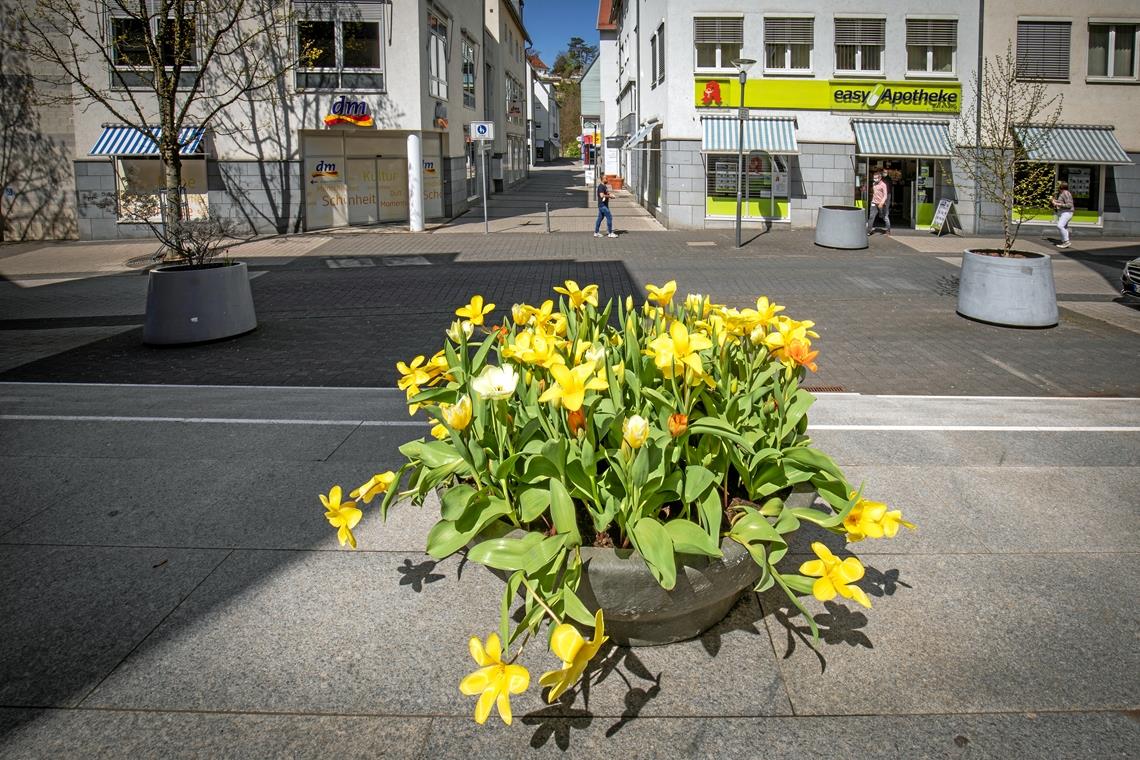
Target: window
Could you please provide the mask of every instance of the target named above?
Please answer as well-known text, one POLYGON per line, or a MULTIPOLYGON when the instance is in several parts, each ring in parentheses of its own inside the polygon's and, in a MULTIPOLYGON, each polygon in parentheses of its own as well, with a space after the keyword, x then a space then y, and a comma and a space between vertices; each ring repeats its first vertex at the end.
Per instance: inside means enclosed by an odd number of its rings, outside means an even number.
POLYGON ((658 26, 656 36, 658 45, 656 59, 657 74, 656 83, 660 84, 665 80, 665 48, 664 25, 663 23, 658 26))
POLYGON ((694 18, 694 34, 696 69, 724 69, 732 67, 732 60, 741 58, 743 39, 743 18, 694 18))
POLYGON ((835 68, 837 72, 867 74, 883 74, 882 60, 885 43, 885 19, 869 19, 835 18, 835 39, 836 57, 835 68))
POLYGON ((463 36, 462 41, 462 72, 463 103, 466 108, 474 109, 476 105, 476 80, 477 68, 475 44, 463 36))
POLYGON ((382 30, 381 11, 364 7, 342 7, 338 4, 297 4, 297 44, 298 64, 296 74, 296 87, 303 90, 327 90, 346 89, 383 90, 385 86, 382 53, 382 30))
MULTIPOLYGON (((182 69, 195 69, 197 61, 196 36, 196 23, 192 15, 180 21, 176 18, 170 18, 165 21, 155 18, 115 17, 110 18, 112 81, 114 87, 149 87, 151 66, 148 50, 148 42, 157 46, 165 68, 172 69, 177 65, 182 69)), ((179 86, 190 86, 193 76, 181 75, 179 86)))
POLYGON ((523 120, 523 98, 522 100, 523 89, 520 83, 511 75, 507 73, 506 80, 506 110, 508 123, 521 124, 523 120))
POLYGON ((1121 79, 1137 79, 1137 31, 1140 27, 1136 24, 1090 24, 1089 33, 1088 76, 1121 79))
POLYGON ((1071 23, 1067 22, 1018 21, 1017 31, 1016 74, 1019 79, 1036 80, 1068 81, 1070 76, 1071 23))
POLYGON ((951 74, 955 72, 957 37, 957 20, 923 19, 906 19, 907 70, 908 74, 951 74))
POLYGON ((765 70, 769 72, 792 72, 803 73, 812 71, 812 58, 814 31, 814 20, 810 18, 764 18, 765 70))
POLYGON ((445 100, 448 96, 447 89, 448 38, 447 33, 447 20, 436 13, 429 11, 428 18, 429 39, 428 44, 429 74, 429 94, 434 97, 445 100))

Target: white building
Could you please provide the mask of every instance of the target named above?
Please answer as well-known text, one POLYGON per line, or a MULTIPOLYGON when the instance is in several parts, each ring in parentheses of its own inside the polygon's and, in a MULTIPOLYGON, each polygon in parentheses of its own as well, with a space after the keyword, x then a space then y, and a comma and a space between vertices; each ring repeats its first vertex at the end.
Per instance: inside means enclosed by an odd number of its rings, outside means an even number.
POLYGON ((529 55, 528 62, 531 80, 531 97, 529 101, 528 121, 530 125, 530 133, 531 159, 532 163, 550 162, 556 160, 560 154, 561 143, 559 131, 560 113, 556 95, 555 83, 549 76, 549 67, 536 55, 529 55))

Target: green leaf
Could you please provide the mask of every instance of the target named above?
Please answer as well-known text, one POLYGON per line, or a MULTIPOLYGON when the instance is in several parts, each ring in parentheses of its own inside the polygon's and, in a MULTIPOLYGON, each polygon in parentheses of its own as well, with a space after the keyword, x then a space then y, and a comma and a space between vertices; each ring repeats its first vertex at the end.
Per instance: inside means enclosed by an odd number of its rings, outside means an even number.
POLYGON ((803 594, 811 594, 815 583, 816 579, 798 574, 782 574, 781 576, 786 585, 794 591, 803 594))
POLYGON ((786 450, 783 454, 784 458, 795 462, 817 473, 824 473, 835 479, 842 479, 842 474, 832 458, 818 450, 804 447, 786 450))
POLYGON ((462 484, 446 490, 441 499, 441 517, 446 520, 457 521, 478 491, 470 485, 462 484))
POLYGON ((513 571, 522 570, 529 558, 529 552, 543 541, 543 534, 536 532, 530 532, 520 538, 501 538, 486 540, 473 547, 468 554, 468 559, 497 569, 513 571))
POLYGON ((751 545, 757 543, 767 544, 768 559, 767 564, 773 565, 785 555, 787 550, 787 543, 779 531, 769 523, 767 519, 757 511, 753 509, 748 509, 745 514, 734 523, 729 532, 730 536, 751 549, 751 545))
POLYGON ((693 465, 685 468, 682 501, 687 504, 694 502, 701 498, 706 491, 716 483, 717 477, 713 472, 704 467, 693 465))
POLYGON ((722 419, 711 416, 706 416, 690 422, 688 430, 690 435, 704 433, 709 434, 738 443, 744 446, 748 446, 747 442, 734 427, 722 419))
POLYGON ((648 448, 644 446, 637 450, 631 470, 631 479, 633 485, 640 486, 644 484, 648 478, 650 461, 649 460, 648 448))
POLYGON ((420 446, 419 457, 426 466, 433 469, 452 465, 459 461, 463 461, 461 457, 451 444, 445 441, 434 441, 420 446))
POLYGON ((647 517, 639 520, 632 526, 631 537, 637 550, 641 554, 650 570, 665 591, 674 588, 676 581, 676 569, 674 552, 672 542, 665 528, 654 518, 647 517))
POLYGON ((426 545, 426 552, 435 559, 441 559, 454 553, 464 546, 470 539, 470 535, 460 532, 452 521, 440 520, 433 526, 428 535, 426 545))
POLYGON ((472 374, 480 374, 482 366, 491 347, 496 339, 496 333, 492 332, 481 344, 472 362, 472 374))
POLYGON ((723 519, 723 509, 720 494, 715 490, 709 490, 700 501, 698 506, 701 517, 701 522, 705 531, 714 543, 718 541, 723 519))
POLYGON ((687 554, 695 554, 713 557, 720 557, 724 555, 716 544, 702 528, 695 523, 685 519, 676 519, 665 523, 664 527, 672 542, 675 552, 687 554))
POLYGON ((521 585, 524 574, 520 571, 516 571, 510 576, 505 587, 500 608, 500 626, 499 630, 500 640, 509 646, 512 640, 509 635, 510 627, 510 614, 518 589, 521 585))
POLYGON ((530 522, 538 519, 550 505, 550 491, 540 487, 523 489, 518 492, 518 499, 520 506, 520 517, 525 522, 530 522))
POLYGON ((594 614, 587 609, 575 592, 568 587, 564 587, 562 592, 563 604, 563 610, 567 616, 582 624, 592 626, 595 621, 594 614))
POLYGON ((557 533, 567 535, 567 546, 576 546, 581 545, 582 539, 577 526, 576 515, 573 502, 564 485, 558 480, 552 478, 549 482, 550 505, 551 515, 557 533))

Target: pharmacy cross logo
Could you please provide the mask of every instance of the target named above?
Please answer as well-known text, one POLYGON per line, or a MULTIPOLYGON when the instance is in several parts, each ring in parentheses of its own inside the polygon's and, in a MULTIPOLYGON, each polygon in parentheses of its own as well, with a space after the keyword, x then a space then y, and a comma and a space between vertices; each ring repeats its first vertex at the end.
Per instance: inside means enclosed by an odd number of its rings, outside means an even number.
POLYGON ((331 126, 341 123, 347 123, 362 127, 374 127, 374 120, 367 102, 361 101, 349 100, 343 95, 333 102, 330 113, 324 117, 325 126, 331 126))
POLYGON ((708 81, 705 86, 702 98, 702 105, 708 106, 714 104, 718 106, 722 106, 722 98, 720 88, 720 83, 716 81, 708 81))

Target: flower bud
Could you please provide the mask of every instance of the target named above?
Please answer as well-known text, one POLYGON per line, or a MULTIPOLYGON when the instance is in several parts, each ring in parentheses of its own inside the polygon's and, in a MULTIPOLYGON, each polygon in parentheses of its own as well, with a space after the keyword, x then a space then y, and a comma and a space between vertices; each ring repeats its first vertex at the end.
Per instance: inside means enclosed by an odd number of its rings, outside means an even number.
POLYGON ((585 414, 582 409, 579 409, 568 413, 567 421, 570 435, 577 437, 580 432, 584 431, 586 422, 585 414))
POLYGON ((623 424, 623 441, 633 449, 638 449, 645 443, 649 435, 649 425, 647 420, 639 415, 635 415, 626 419, 623 424))
POLYGON ((678 437, 684 434, 688 428, 688 419, 687 415, 677 413, 671 415, 668 419, 668 428, 672 437, 678 437))

